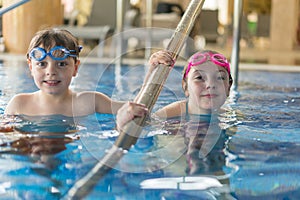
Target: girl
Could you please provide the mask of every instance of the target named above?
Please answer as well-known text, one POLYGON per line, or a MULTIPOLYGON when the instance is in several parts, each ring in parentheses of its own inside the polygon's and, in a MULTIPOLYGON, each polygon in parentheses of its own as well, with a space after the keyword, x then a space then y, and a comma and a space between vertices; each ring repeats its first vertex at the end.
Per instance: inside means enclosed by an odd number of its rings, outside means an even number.
MULTIPOLYGON (((187 99, 181 101, 177 101, 172 103, 157 111, 155 114, 160 117, 164 117, 168 118, 178 116, 194 114, 201 115, 212 114, 220 112, 220 108, 224 103, 229 94, 232 83, 232 79, 230 73, 230 66, 228 61, 223 55, 214 51, 206 50, 204 51, 200 51, 191 56, 183 70, 182 87, 187 99)), ((149 63, 151 64, 150 70, 154 68, 158 64, 163 64, 168 65, 172 60, 171 54, 165 51, 159 51, 151 56, 149 63)))

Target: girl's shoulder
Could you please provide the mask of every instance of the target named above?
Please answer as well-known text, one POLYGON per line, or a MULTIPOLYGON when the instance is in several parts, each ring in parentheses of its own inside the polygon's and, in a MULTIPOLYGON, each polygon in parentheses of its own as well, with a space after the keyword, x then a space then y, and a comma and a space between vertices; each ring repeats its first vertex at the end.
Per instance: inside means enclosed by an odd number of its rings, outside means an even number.
POLYGON ((160 109, 156 112, 155 111, 155 115, 160 116, 158 117, 169 118, 179 116, 181 116, 186 113, 186 100, 180 100, 182 101, 177 101, 167 105, 164 107, 160 109))
POLYGON ((75 95, 75 97, 80 98, 84 97, 88 97, 95 96, 93 97, 102 96, 100 97, 104 96, 108 96, 104 94, 105 93, 94 91, 82 91, 80 92, 73 92, 73 95, 75 95))

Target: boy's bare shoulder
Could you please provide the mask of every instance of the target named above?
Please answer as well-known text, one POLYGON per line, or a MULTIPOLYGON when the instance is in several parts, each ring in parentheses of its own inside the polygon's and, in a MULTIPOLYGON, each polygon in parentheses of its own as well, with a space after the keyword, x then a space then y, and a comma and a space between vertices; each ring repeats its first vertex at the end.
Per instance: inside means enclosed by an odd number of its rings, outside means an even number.
POLYGON ((15 103, 21 102, 25 103, 23 102, 30 100, 32 97, 33 99, 34 93, 19 93, 21 94, 17 94, 10 100, 10 104, 12 102, 17 102, 15 103))
POLYGON ((26 103, 31 102, 33 101, 31 101, 33 97, 33 93, 20 93, 11 98, 11 99, 8 103, 5 110, 5 114, 10 114, 15 115, 13 114, 18 114, 18 112, 26 103))

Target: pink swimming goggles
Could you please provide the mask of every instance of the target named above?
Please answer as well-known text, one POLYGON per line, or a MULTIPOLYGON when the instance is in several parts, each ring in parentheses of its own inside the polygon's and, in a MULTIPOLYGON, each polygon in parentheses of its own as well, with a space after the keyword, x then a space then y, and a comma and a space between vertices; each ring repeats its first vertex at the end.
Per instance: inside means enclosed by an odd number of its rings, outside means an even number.
POLYGON ((230 75, 230 65, 226 58, 221 54, 215 54, 208 52, 204 53, 200 53, 200 52, 192 56, 190 60, 189 61, 188 66, 184 75, 184 79, 185 78, 187 77, 189 72, 191 68, 191 67, 199 65, 205 63, 208 59, 213 62, 213 63, 217 65, 225 68, 229 75, 230 75))

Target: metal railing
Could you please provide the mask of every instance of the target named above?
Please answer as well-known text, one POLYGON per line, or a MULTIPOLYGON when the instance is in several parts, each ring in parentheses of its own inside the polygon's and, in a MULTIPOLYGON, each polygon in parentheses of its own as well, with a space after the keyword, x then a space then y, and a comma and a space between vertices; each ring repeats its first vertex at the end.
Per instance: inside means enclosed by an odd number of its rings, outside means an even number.
POLYGON ((238 85, 238 81, 239 67, 238 68, 239 63, 239 59, 240 47, 239 42, 240 44, 241 28, 242 12, 243 4, 243 0, 234 0, 233 27, 233 44, 231 58, 231 64, 233 81, 233 85, 232 89, 235 90, 237 90, 238 85))
MULTIPOLYGON (((231 68, 233 80, 233 84, 232 88, 233 90, 237 90, 238 83, 239 65, 240 44, 241 30, 242 13, 243 5, 243 0, 234 0, 233 26, 233 39, 231 57, 231 68)), ((123 26, 124 6, 124 1, 122 0, 118 0, 117 25, 117 29, 116 29, 118 34, 121 34, 123 30, 123 26)), ((152 0, 147 0, 146 3, 146 21, 147 27, 151 27, 152 23, 152 4, 153 6, 152 0)), ((148 46, 151 46, 151 37, 148 37, 146 43, 147 41, 148 46)), ((122 47, 118 47, 115 51, 121 51, 122 47)), ((117 56, 121 57, 121 52, 117 52, 117 56)), ((145 53, 145 57, 150 57, 149 53, 145 53)), ((117 42, 121 45, 122 45, 122 42, 117 42)))
POLYGON ((7 12, 14 9, 15 8, 16 8, 24 4, 25 3, 29 2, 31 0, 21 0, 17 2, 12 4, 12 5, 6 7, 2 7, 0 10, 0 16, 1 16, 7 12))

